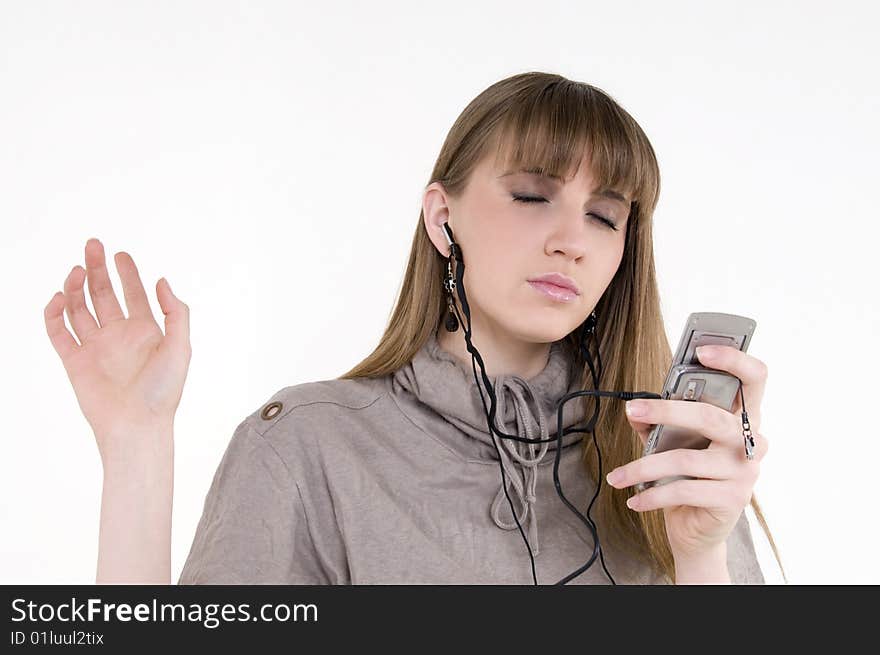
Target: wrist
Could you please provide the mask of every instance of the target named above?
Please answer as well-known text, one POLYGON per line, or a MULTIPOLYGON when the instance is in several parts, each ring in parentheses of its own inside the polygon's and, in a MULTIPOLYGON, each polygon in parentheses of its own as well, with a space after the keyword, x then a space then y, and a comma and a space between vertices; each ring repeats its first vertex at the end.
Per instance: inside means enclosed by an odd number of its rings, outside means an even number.
POLYGON ((722 542, 719 546, 707 551, 693 554, 674 554, 675 572, 675 584, 731 584, 727 561, 727 549, 726 542, 722 542))
POLYGON ((153 429, 141 428, 133 429, 125 434, 103 441, 107 446, 99 451, 101 458, 105 479, 109 477, 129 476, 138 474, 153 475, 164 468, 173 467, 174 446, 173 441, 173 429, 168 427, 158 427, 153 429))

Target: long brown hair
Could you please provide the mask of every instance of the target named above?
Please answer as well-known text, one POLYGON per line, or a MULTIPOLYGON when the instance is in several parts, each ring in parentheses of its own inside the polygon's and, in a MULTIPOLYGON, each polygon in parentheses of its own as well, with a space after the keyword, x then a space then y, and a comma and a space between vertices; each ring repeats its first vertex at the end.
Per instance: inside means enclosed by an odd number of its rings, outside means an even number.
MULTIPOLYGON (((621 265, 595 308, 598 321, 596 332, 603 362, 621 362, 627 365, 604 367, 602 385, 605 389, 634 390, 661 390, 672 358, 662 318, 654 264, 652 221, 660 190, 659 169, 651 143, 634 119, 610 96, 597 87, 545 72, 520 73, 492 84, 469 103, 452 126, 441 149, 428 184, 440 181, 450 197, 460 197, 475 166, 491 152, 510 169, 533 168, 568 179, 588 151, 598 188, 622 191, 632 200, 621 265)), ((374 352, 338 379, 385 376, 406 365, 441 323, 446 307, 442 283, 447 262, 428 237, 422 210, 418 219, 402 287, 386 328, 374 352)), ((609 487, 595 502, 596 517, 603 525, 603 538, 647 563, 656 572, 674 583, 674 562, 665 531, 663 511, 631 512, 624 503, 634 490, 609 487)), ((622 402, 601 402, 595 430, 606 472, 642 456, 642 441, 626 420, 622 402)), ((754 494, 750 502, 785 576, 776 546, 754 494)), ((597 471, 597 456, 591 439, 583 439, 583 459, 586 471, 597 471)), ((590 370, 580 355, 581 389, 593 388, 590 370)), ((592 416, 597 398, 582 397, 585 416, 592 416)), ((563 338, 578 352, 574 331, 563 338)))

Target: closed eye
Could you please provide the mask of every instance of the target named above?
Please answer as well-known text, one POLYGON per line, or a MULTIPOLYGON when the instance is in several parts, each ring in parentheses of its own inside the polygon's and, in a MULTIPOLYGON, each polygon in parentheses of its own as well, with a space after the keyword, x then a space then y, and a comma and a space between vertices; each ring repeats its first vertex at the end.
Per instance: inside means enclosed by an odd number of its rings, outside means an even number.
MULTIPOLYGON (((513 200, 518 202, 529 203, 533 203, 548 202, 545 198, 538 196, 525 196, 517 194, 512 194, 513 200)), ((612 221, 594 212, 590 212, 586 215, 592 216, 611 229, 615 231, 619 229, 612 221)))

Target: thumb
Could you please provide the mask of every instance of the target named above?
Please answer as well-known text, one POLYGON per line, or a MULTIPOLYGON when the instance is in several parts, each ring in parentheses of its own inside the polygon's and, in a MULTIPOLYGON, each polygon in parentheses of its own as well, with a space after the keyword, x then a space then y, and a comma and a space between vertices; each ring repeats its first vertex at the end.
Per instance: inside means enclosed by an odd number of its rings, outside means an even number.
MULTIPOLYGON (((166 341, 176 350, 182 350, 190 348, 189 337, 189 307, 174 295, 167 280, 163 276, 157 284, 157 297, 165 318, 165 333, 166 341)), ((162 349, 166 344, 163 340, 162 349)))

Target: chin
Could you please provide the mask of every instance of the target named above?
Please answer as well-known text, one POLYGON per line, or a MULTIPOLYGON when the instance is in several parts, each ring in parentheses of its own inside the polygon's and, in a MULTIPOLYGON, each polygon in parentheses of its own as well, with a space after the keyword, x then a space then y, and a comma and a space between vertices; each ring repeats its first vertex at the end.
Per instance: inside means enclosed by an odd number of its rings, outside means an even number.
POLYGON ((516 325, 511 326, 510 332, 522 341, 539 344, 556 342, 565 337, 578 326, 572 326, 569 321, 564 321, 557 317, 542 321, 537 320, 533 314, 532 316, 522 316, 516 325))

